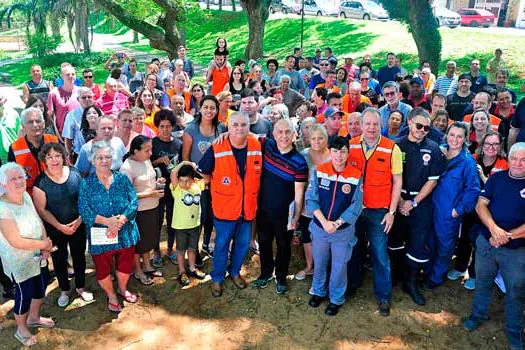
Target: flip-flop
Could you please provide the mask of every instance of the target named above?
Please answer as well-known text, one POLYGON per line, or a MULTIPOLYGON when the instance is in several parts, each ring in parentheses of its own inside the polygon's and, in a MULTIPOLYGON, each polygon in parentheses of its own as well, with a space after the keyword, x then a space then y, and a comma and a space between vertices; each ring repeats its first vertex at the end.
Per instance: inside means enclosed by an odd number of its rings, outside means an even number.
POLYGON ((136 280, 140 282, 142 285, 149 286, 153 284, 153 281, 146 275, 143 276, 145 277, 141 277, 137 276, 134 272, 133 276, 136 280))
POLYGON ((120 313, 122 310, 122 305, 121 307, 120 303, 111 303, 109 300, 109 298, 107 298, 107 302, 108 306, 107 305, 108 311, 109 311, 113 313, 120 313))
POLYGON ((26 323, 27 327, 34 328, 53 328, 55 327, 55 323, 53 321, 53 324, 49 324, 40 322, 36 322, 34 323, 26 323))
POLYGON ((127 291, 123 293, 120 291, 119 291, 116 293, 120 296, 126 301, 130 303, 134 303, 138 302, 138 296, 135 294, 128 291, 127 291))
POLYGON ((33 335, 26 337, 22 336, 17 330, 14 335, 15 338, 24 346, 28 346, 28 347, 36 344, 37 343, 36 339, 33 335))
POLYGON ((159 270, 148 270, 150 271, 143 270, 144 273, 148 275, 150 275, 154 277, 163 277, 163 272, 159 270))

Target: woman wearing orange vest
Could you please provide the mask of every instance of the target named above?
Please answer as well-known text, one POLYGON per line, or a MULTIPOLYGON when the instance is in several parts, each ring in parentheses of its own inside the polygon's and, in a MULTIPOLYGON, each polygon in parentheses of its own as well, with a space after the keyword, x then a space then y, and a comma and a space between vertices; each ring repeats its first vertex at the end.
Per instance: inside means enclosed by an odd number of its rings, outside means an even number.
MULTIPOLYGON (((475 268, 475 242, 480 230, 474 230, 475 226, 482 224, 477 214, 475 211, 464 216, 462 223, 462 232, 456 250, 456 257, 454 269, 450 270, 447 274, 447 278, 451 280, 456 280, 464 276, 468 266, 468 273, 469 277, 464 284, 465 288, 471 290, 475 289, 475 281, 476 275, 475 268)), ((482 139, 480 144, 479 153, 473 155, 477 165, 481 188, 483 188, 489 177, 495 173, 501 171, 508 170, 508 164, 506 159, 501 154, 503 143, 502 136, 498 133, 490 130, 482 139)))
POLYGON ((246 288, 246 282, 240 275, 240 270, 249 248, 251 230, 251 226, 256 214, 262 164, 261 143, 253 136, 249 135, 249 120, 244 114, 236 112, 230 116, 228 124, 229 135, 222 143, 213 144, 204 155, 199 163, 199 169, 205 176, 211 187, 212 206, 215 218, 214 222, 216 231, 211 290, 214 297, 222 296, 222 284, 226 273, 229 249, 232 241, 231 261, 228 270, 234 284, 240 289, 246 288))
POLYGON ((59 142, 56 136, 43 133, 45 122, 42 112, 38 109, 34 108, 29 108, 22 111, 21 115, 22 129, 26 135, 19 138, 9 147, 8 156, 8 161, 17 163, 23 167, 27 175, 27 192, 32 196, 32 189, 35 181, 43 169, 44 165, 38 161, 38 154, 43 144, 53 142, 59 142))

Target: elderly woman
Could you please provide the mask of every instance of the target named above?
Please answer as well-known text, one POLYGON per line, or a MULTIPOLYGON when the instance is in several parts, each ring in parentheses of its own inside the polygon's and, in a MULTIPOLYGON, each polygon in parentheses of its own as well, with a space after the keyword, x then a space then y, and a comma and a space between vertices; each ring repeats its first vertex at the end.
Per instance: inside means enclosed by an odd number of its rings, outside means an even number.
POLYGON ((453 254, 462 218, 465 214, 473 211, 480 191, 480 184, 477 180, 478 174, 475 162, 467 149, 468 129, 463 122, 455 122, 449 127, 445 138, 446 144, 442 150, 447 160, 447 167, 441 176, 433 192, 434 230, 433 234, 430 238, 429 246, 434 256, 425 284, 425 289, 433 289, 442 284, 453 254))
MULTIPOLYGON (((310 173, 314 172, 316 167, 319 165, 330 161, 330 151, 328 148, 328 135, 324 126, 317 124, 311 126, 309 140, 310 147, 304 149, 301 153, 306 159, 310 173)), ((300 238, 305 252, 306 267, 295 275, 296 280, 303 280, 308 276, 313 274, 313 260, 311 239, 309 227, 312 217, 311 212, 308 212, 305 207, 298 222, 299 230, 301 234, 300 238)))
POLYGON ((160 180, 159 185, 163 189, 157 189, 157 184, 156 173, 151 163, 150 158, 152 154, 152 140, 139 134, 131 143, 130 149, 120 170, 120 172, 125 174, 131 182, 136 191, 139 202, 138 210, 136 220, 140 236, 140 240, 135 248, 134 263, 134 278, 144 285, 151 285, 153 282, 149 276, 150 274, 154 277, 162 277, 162 271, 157 271, 151 266, 150 255, 151 250, 155 249, 159 243, 160 231, 159 208, 159 198, 163 197, 164 193, 164 182, 160 180), (143 264, 139 263, 142 257, 143 264))
POLYGON ((122 309, 118 299, 117 294, 130 303, 136 303, 139 297, 127 290, 127 285, 129 277, 133 270, 133 263, 134 247, 139 239, 138 229, 135 220, 138 205, 138 201, 136 192, 126 175, 111 170, 112 158, 112 153, 111 145, 106 141, 97 141, 92 145, 91 156, 91 161, 95 168, 95 173, 86 178, 81 182, 79 196, 79 212, 86 226, 86 231, 88 239, 88 249, 93 258, 98 282, 107 295, 109 312, 120 312, 122 309), (117 293, 115 292, 110 274, 114 259, 116 263, 117 293))
POLYGON ((276 122, 281 119, 289 119, 289 113, 288 108, 285 104, 281 103, 279 104, 273 105, 270 114, 268 115, 269 119, 272 123, 274 126, 276 122))
POLYGON ((84 253, 86 248, 86 239, 85 228, 78 210, 78 194, 82 176, 75 168, 67 166, 67 159, 65 147, 58 143, 48 143, 43 146, 39 154, 39 160, 45 164, 45 171, 37 178, 33 191, 33 196, 35 207, 43 220, 47 232, 57 249, 52 255, 54 269, 58 280, 61 293, 57 303, 61 307, 66 307, 69 302, 70 284, 68 278, 68 246, 71 253, 75 275, 75 281, 76 293, 85 301, 93 301, 93 295, 84 290, 86 261, 84 253))
POLYGON ((299 131, 299 136, 296 142, 296 147, 298 151, 302 151, 306 148, 310 147, 310 135, 312 127, 317 124, 315 117, 306 117, 301 123, 299 131))
MULTIPOLYGON (((464 216, 462 223, 462 232, 456 250, 455 268, 447 273, 448 280, 456 280, 464 276, 468 266, 468 278, 464 284, 465 288, 471 290, 475 289, 475 280, 476 276, 475 269, 475 247, 473 243, 477 240, 477 235, 471 235, 471 229, 480 223, 479 216, 474 212, 464 216)), ((502 137, 499 133, 492 131, 488 131, 481 140, 481 144, 478 152, 472 155, 476 161, 477 168, 481 186, 483 188, 489 177, 500 171, 504 171, 508 169, 508 163, 506 159, 502 154, 503 141, 502 137)))
POLYGON ((329 303, 325 311, 328 316, 335 316, 345 301, 345 293, 347 285, 347 263, 351 256, 353 247, 357 241, 355 234, 355 224, 363 208, 363 199, 361 175, 361 171, 351 165, 348 160, 349 150, 349 140, 338 135, 330 145, 331 161, 319 165, 311 176, 309 188, 306 195, 306 207, 314 215, 309 227, 311 233, 314 264, 314 275, 311 290, 312 297, 309 302, 310 306, 315 308, 319 306, 325 297, 329 296, 329 303), (331 267, 328 273, 328 267, 329 263, 331 267), (329 279, 327 291, 326 283, 329 279), (344 179, 343 183, 338 179, 344 179))
POLYGON ((26 174, 22 167, 15 163, 8 163, 0 167, 0 255, 5 273, 11 279, 15 286, 15 303, 13 311, 17 326, 15 338, 26 347, 36 344, 36 340, 27 327, 37 327, 50 328, 55 326, 53 320, 39 316, 47 283, 45 276, 41 271, 41 265, 52 250, 52 241, 47 237, 45 229, 26 190, 26 174))
POLYGON ((146 125, 145 126, 144 120, 145 122, 145 113, 143 109, 138 107, 133 107, 131 110, 133 123, 132 124, 132 131, 141 135, 143 135, 149 138, 154 138, 156 135, 151 128, 146 125))
POLYGON ((386 132, 383 136, 387 137, 392 140, 398 137, 403 119, 403 114, 399 111, 395 110, 390 113, 390 114, 388 118, 388 128, 386 132))

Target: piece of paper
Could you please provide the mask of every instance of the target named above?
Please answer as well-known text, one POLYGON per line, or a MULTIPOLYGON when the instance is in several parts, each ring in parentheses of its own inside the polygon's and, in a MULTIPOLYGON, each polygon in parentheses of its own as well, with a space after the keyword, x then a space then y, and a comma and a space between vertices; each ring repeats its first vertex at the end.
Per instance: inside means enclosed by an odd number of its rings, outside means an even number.
POLYGON ((107 228, 96 227, 92 227, 90 231, 91 235, 91 244, 94 245, 104 245, 117 244, 118 242, 118 234, 113 238, 109 238, 107 235, 107 228))

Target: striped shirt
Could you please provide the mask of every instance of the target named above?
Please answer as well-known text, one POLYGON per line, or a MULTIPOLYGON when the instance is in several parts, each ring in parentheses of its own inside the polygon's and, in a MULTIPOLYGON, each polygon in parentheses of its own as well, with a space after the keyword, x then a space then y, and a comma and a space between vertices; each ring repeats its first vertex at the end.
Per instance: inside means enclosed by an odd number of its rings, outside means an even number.
MULTIPOLYGON (((449 94, 448 92, 451 85, 456 79, 457 81, 457 76, 455 75, 451 78, 445 75, 438 77, 435 83, 434 90, 443 95, 446 96, 449 94)), ((452 92, 453 93, 456 91, 452 92)))

